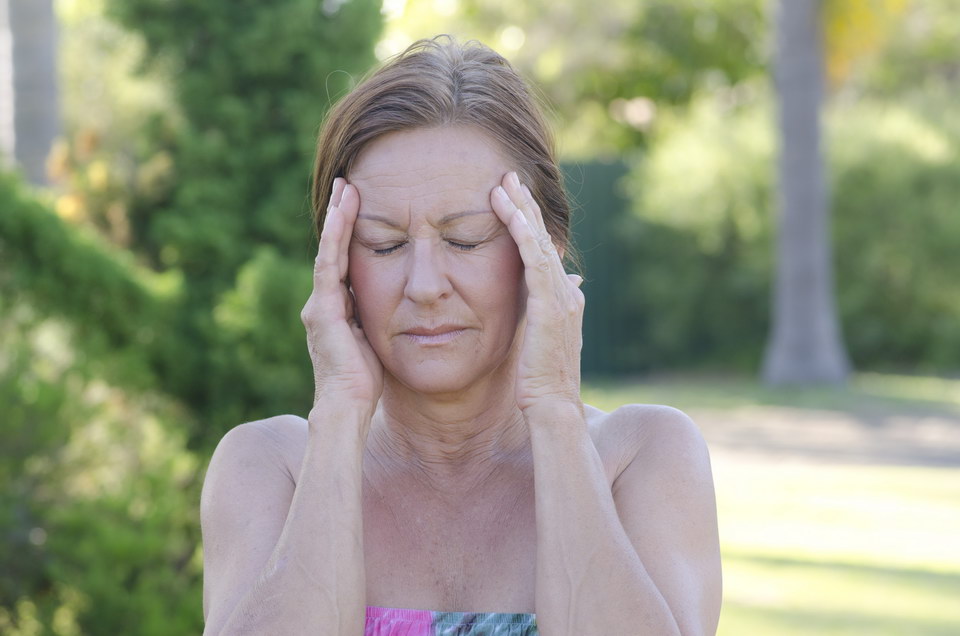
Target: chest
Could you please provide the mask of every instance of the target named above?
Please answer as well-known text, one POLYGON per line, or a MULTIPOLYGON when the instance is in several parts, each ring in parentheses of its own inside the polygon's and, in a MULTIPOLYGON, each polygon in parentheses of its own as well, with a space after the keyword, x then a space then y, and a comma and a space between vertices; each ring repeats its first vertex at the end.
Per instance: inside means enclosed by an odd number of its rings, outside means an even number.
POLYGON ((367 604, 388 607, 426 608, 451 611, 534 612, 536 545, 535 505, 532 484, 505 484, 500 496, 496 493, 454 502, 443 501, 407 488, 401 498, 387 496, 371 488, 365 488, 363 504, 367 604))

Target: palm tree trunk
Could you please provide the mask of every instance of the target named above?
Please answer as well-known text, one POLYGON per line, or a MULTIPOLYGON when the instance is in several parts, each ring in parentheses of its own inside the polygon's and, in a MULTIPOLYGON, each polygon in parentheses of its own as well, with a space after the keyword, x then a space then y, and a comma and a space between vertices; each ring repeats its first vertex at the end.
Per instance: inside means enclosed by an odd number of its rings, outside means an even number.
POLYGON ((14 119, 12 37, 10 25, 8 0, 0 0, 0 169, 6 170, 12 166, 14 154, 14 119))
POLYGON ((0 0, 0 90, 0 151, 20 166, 29 181, 40 186, 46 184, 46 160, 59 129, 60 120, 56 60, 56 25, 52 0, 0 0))
POLYGON ((842 340, 835 306, 829 228, 829 211, 820 141, 820 110, 823 97, 824 71, 820 8, 819 0, 778 0, 775 15, 777 46, 775 65, 775 83, 778 96, 778 125, 780 134, 777 267, 773 292, 772 327, 762 371, 764 381, 771 384, 844 383, 850 371, 850 364, 842 340))

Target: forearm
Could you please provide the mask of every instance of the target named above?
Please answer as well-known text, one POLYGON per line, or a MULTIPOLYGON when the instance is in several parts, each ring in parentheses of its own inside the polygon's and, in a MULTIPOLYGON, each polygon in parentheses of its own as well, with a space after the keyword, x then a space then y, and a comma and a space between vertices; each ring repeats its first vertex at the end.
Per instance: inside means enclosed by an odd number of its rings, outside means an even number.
POLYGON ((537 527, 537 577, 536 607, 538 622, 544 635, 667 634, 680 632, 663 596, 655 585, 633 547, 620 521, 601 461, 590 438, 582 415, 576 408, 544 408, 527 416, 534 459, 537 527))
POLYGON ((296 487, 280 538, 256 583, 238 604, 223 630, 224 634, 266 633, 287 634, 325 634, 354 635, 362 633, 365 613, 365 582, 362 537, 362 456, 369 416, 354 412, 345 415, 314 409, 310 416, 310 434, 296 487))

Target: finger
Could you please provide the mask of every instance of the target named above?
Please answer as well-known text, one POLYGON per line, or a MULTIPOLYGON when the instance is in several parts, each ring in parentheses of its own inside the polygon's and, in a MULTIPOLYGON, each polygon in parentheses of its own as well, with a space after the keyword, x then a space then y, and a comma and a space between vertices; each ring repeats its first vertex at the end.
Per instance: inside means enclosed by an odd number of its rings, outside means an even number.
MULTIPOLYGON (((505 225, 518 246, 525 269, 525 278, 531 293, 542 293, 556 284, 553 271, 554 267, 550 254, 544 251, 538 241, 538 235, 524 213, 510 199, 502 186, 496 186, 491 196, 494 211, 505 225)), ((554 253, 553 260, 557 259, 554 253)))
POLYGON ((342 195, 337 208, 341 214, 344 225, 342 234, 338 249, 338 255, 342 278, 346 278, 348 271, 348 254, 359 209, 359 192, 355 186, 344 181, 342 195))
POLYGON ((521 189, 525 198, 526 205, 529 206, 533 213, 534 218, 537 220, 539 228, 545 233, 549 235, 541 209, 539 205, 526 184, 521 184, 521 189))
POLYGON ((566 276, 569 281, 574 284, 575 287, 579 288, 582 284, 584 279, 580 276, 576 274, 567 274, 566 276))
POLYGON ((549 233, 546 229, 540 208, 534 199, 528 187, 520 182, 516 172, 512 171, 503 177, 504 188, 513 204, 521 210, 531 227, 536 228, 535 232, 537 243, 550 262, 550 267, 557 293, 562 297, 567 286, 561 257, 549 233))
POLYGON ((343 234, 343 220, 342 215, 336 207, 330 206, 325 217, 320 239, 314 270, 314 291, 328 291, 340 281, 341 277, 340 273, 338 248, 343 234))
POLYGON ((513 202, 524 214, 533 227, 537 228, 537 239, 543 251, 550 254, 556 253, 557 266, 554 270, 560 283, 563 273, 562 259, 552 238, 546 228, 540 208, 533 197, 528 187, 520 182, 516 171, 507 174, 503 180, 508 183, 507 192, 513 202))
POLYGON ((543 222, 539 214, 539 208, 534 207, 530 198, 524 193, 522 185, 516 172, 512 171, 504 176, 501 183, 509 197, 516 207, 520 209, 524 214, 531 226, 539 229, 543 229, 543 222))
POLYGON ((340 202, 346 182, 344 178, 340 177, 336 177, 333 182, 330 198, 328 202, 328 207, 333 206, 338 206, 340 202))

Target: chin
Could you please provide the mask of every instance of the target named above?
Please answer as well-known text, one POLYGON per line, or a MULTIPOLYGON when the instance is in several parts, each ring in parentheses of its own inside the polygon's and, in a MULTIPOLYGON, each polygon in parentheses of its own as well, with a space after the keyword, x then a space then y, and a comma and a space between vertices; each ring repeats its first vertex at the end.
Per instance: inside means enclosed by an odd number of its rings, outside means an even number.
POLYGON ((508 356, 497 360, 478 361, 476 356, 456 356, 449 358, 429 358, 417 360, 406 357, 400 365, 389 365, 384 368, 394 380, 413 392, 427 396, 440 397, 446 395, 454 397, 493 378, 494 374, 504 372, 502 366, 508 356))
POLYGON ((473 386, 481 377, 476 368, 468 369, 466 364, 460 365, 444 361, 426 360, 418 363, 401 365, 397 368, 388 370, 393 379, 413 392, 425 395, 438 396, 446 394, 459 394, 473 386))

